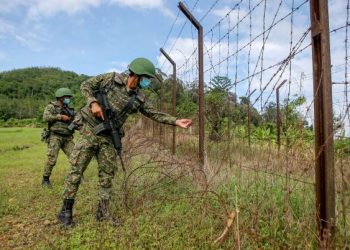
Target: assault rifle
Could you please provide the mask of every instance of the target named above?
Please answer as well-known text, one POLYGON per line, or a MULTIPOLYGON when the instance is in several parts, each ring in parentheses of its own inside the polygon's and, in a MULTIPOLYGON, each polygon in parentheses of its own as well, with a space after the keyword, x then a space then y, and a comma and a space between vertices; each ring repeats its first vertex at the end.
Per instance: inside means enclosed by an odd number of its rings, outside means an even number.
POLYGON ((107 93, 105 88, 100 88, 99 90, 95 92, 95 96, 98 101, 102 106, 104 118, 104 121, 94 128, 94 132, 96 135, 103 134, 107 134, 111 137, 113 145, 120 159, 123 171, 126 172, 125 168, 121 153, 122 151, 121 135, 120 134, 121 126, 119 120, 118 114, 112 111, 107 98, 107 93))
POLYGON ((75 114, 74 110, 69 108, 68 106, 64 105, 63 105, 61 113, 62 115, 66 115, 66 116, 70 117, 68 129, 71 131, 75 130, 73 129, 78 129, 78 126, 74 123, 73 119, 74 121, 75 114))

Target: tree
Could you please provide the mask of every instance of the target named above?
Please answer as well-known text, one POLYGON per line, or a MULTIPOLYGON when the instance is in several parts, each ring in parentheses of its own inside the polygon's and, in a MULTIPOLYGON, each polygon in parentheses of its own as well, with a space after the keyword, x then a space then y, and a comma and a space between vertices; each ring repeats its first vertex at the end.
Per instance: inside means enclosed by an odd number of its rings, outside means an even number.
POLYGON ((244 96, 242 96, 238 98, 242 101, 240 101, 240 105, 238 105, 236 113, 237 115, 236 119, 241 123, 246 123, 248 118, 248 106, 250 106, 250 111, 251 123, 256 126, 260 125, 261 117, 259 113, 256 108, 253 107, 248 97, 244 96))
POLYGON ((308 124, 304 117, 299 113, 298 108, 306 102, 306 98, 304 96, 300 96, 295 99, 288 102, 287 98, 284 102, 282 110, 282 115, 285 119, 284 125, 283 127, 285 132, 289 129, 300 129, 306 127, 308 124))
POLYGON ((300 106, 306 102, 306 98, 304 96, 300 96, 295 99, 290 101, 285 100, 281 111, 282 115, 282 133, 286 136, 287 140, 287 145, 294 143, 297 139, 306 137, 306 139, 309 135, 308 123, 305 118, 298 110, 300 106))
POLYGON ((269 102, 267 106, 264 109, 262 116, 263 121, 267 124, 276 123, 277 115, 277 106, 275 102, 269 102))
POLYGON ((231 89, 233 85, 228 77, 224 76, 216 76, 210 81, 209 85, 210 83, 209 89, 212 90, 217 91, 221 91, 225 93, 228 93, 230 89, 231 89))
POLYGON ((228 77, 222 76, 215 76, 209 84, 209 90, 206 94, 205 99, 206 97, 206 116, 210 126, 210 130, 209 137, 212 140, 221 140, 223 133, 223 122, 226 116, 228 117, 230 101, 232 99, 232 95, 229 94, 229 90, 233 87, 231 81, 228 77))

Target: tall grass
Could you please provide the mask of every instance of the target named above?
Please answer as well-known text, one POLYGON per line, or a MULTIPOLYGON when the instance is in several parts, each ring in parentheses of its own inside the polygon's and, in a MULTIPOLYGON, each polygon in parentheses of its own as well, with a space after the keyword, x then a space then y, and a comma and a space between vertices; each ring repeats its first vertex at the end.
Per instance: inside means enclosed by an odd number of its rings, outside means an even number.
MULTIPOLYGON (((33 249, 208 249, 265 249, 288 248, 310 249, 316 247, 315 208, 314 187, 312 183, 313 177, 309 166, 301 156, 287 160, 277 160, 276 155, 265 145, 253 144, 254 151, 248 149, 242 141, 236 140, 230 146, 230 157, 220 157, 220 155, 228 156, 227 145, 218 143, 208 145, 206 169, 209 185, 205 190, 195 182, 196 158, 192 153, 196 142, 185 135, 178 142, 178 157, 171 157, 170 151, 150 138, 145 138, 145 133, 134 128, 124 139, 125 150, 124 155, 127 166, 127 175, 118 170, 114 183, 113 214, 123 219, 123 225, 117 228, 107 223, 99 223, 95 221, 95 215, 97 203, 97 164, 93 160, 84 174, 84 179, 80 187, 74 208, 75 227, 69 230, 61 228, 55 218, 62 204, 61 195, 63 182, 69 166, 65 155, 61 152, 52 176, 53 190, 41 188, 41 181, 44 162, 46 158, 46 144, 40 141, 41 129, 29 128, 2 128, 0 134, 0 249, 24 248, 33 249), (236 215, 223 240, 213 243, 224 231, 230 212, 236 215), (286 163, 292 170, 286 183, 286 163), (305 181, 305 183, 292 179, 293 176, 305 181)), ((344 240, 339 232, 337 241, 338 247, 344 247, 344 240)), ((339 231, 345 230, 339 220, 339 231)), ((290 158, 293 153, 289 151, 290 158)))

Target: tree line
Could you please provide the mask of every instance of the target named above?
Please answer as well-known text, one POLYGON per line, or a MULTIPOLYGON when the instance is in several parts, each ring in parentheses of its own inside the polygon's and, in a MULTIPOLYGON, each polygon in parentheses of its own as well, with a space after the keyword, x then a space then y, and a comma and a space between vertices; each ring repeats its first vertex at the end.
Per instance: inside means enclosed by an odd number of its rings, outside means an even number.
MULTIPOLYGON (((231 128, 239 130, 242 136, 246 136, 248 120, 248 106, 250 111, 250 120, 253 131, 257 136, 264 137, 275 137, 276 133, 277 107, 275 102, 271 101, 259 112, 247 96, 239 96, 233 91, 233 83, 227 76, 215 76, 206 84, 205 95, 206 114, 205 115, 209 139, 216 141, 222 140, 227 133, 228 123, 231 123, 231 128)), ((310 136, 313 127, 309 125, 305 117, 299 111, 302 106, 307 102, 305 96, 294 96, 289 99, 284 99, 280 105, 280 111, 282 122, 281 132, 293 136, 310 136)), ((188 117, 196 118, 198 111, 198 82, 184 83, 181 79, 177 79, 176 108, 179 117, 188 117)), ((158 71, 159 75, 163 77, 163 89, 161 89, 159 80, 153 83, 151 90, 148 90, 148 95, 153 97, 154 103, 159 105, 159 98, 163 90, 163 105, 165 111, 171 112, 172 89, 173 83, 171 75, 167 76, 163 73, 158 71)))
POLYGON ((54 94, 57 89, 61 87, 69 87, 75 94, 75 103, 81 105, 82 100, 79 89, 81 82, 82 82, 89 77, 85 75, 79 75, 71 71, 64 71, 58 68, 46 67, 29 67, 31 68, 17 69, 0 73, 0 120, 7 120, 11 118, 19 119, 30 118, 36 118, 41 119, 44 109, 48 102, 55 99, 54 94))
MULTIPOLYGON (((46 67, 30 67, 32 68, 18 69, 0 73, 0 120, 34 118, 41 120, 43 111, 48 102, 55 99, 54 94, 57 89, 61 87, 68 87, 74 92, 74 105, 77 109, 82 106, 84 102, 79 89, 81 83, 90 76, 76 74, 75 72, 62 70, 58 68, 46 67)), ((274 134, 276 130, 276 102, 269 102, 264 109, 259 112, 252 104, 250 100, 247 96, 242 96, 238 97, 232 90, 233 84, 230 79, 225 76, 214 76, 207 85, 205 92, 207 128, 210 140, 221 140, 225 134, 228 123, 231 122, 233 127, 239 128, 244 130, 248 120, 248 105, 250 109, 251 123, 253 128, 261 129, 257 133, 274 134)), ((179 78, 176 83, 177 90, 176 95, 176 109, 179 117, 191 117, 196 119, 198 110, 198 95, 197 82, 185 83, 179 78)), ((147 97, 155 106, 159 106, 161 100, 164 111, 171 112, 173 83, 171 74, 168 76, 159 70, 157 72, 163 81, 156 80, 152 82, 150 89, 146 90, 147 97)), ((286 132, 288 130, 299 131, 304 128, 309 128, 307 122, 303 116, 298 112, 298 108, 305 103, 305 97, 299 96, 291 100, 284 100, 281 106, 281 116, 284 121, 282 129, 286 132)))

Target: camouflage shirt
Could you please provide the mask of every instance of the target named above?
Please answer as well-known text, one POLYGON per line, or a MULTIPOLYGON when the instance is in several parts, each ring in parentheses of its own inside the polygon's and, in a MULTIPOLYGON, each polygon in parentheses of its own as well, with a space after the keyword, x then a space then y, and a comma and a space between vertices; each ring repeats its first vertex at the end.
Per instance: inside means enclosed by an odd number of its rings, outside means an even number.
POLYGON ((108 102, 113 112, 117 113, 119 116, 119 123, 122 125, 130 114, 140 112, 147 117, 158 122, 166 124, 175 125, 176 117, 170 115, 156 110, 145 100, 145 96, 142 90, 138 89, 134 90, 128 90, 126 84, 126 77, 120 74, 114 73, 105 73, 107 74, 102 74, 84 81, 81 85, 81 91, 83 95, 87 100, 87 105, 82 110, 83 118, 85 115, 85 120, 93 120, 97 123, 101 122, 94 117, 90 110, 90 106, 92 102, 98 102, 93 93, 103 87, 107 90, 107 96, 108 102), (121 112, 127 104, 133 94, 137 94, 137 101, 134 101, 130 107, 126 112, 121 112))
MULTIPOLYGON (((60 120, 60 117, 62 113, 64 113, 63 109, 59 102, 55 101, 56 102, 50 102, 46 107, 44 111, 43 118, 44 121, 48 123, 50 131, 58 134, 65 135, 69 135, 73 134, 73 131, 69 130, 68 127, 70 122, 64 122, 60 120)), ((69 109, 74 112, 74 110, 70 108, 69 109)))

